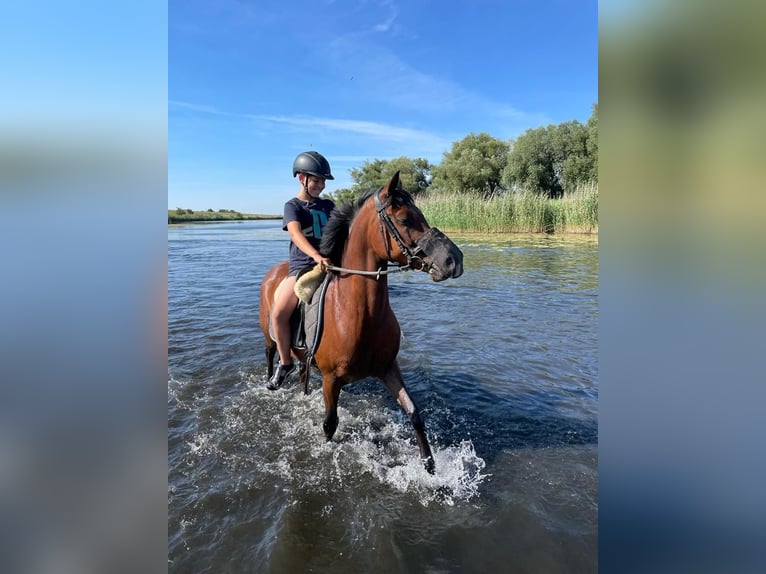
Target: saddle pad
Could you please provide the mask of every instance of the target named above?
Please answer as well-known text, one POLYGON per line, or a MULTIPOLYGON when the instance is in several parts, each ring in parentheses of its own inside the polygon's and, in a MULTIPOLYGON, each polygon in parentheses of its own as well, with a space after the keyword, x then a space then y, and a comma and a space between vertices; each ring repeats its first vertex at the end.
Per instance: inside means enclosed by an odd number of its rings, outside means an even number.
MULTIPOLYGON (((312 356, 318 346, 321 335, 324 304, 324 298, 331 274, 324 274, 324 280, 321 285, 321 289, 315 289, 308 304, 299 301, 295 311, 291 317, 291 344, 294 349, 307 350, 312 356)), ((272 320, 269 324, 269 331, 271 338, 275 340, 272 320)), ((277 290, 282 287, 281 283, 277 290)))
POLYGON ((320 289, 315 289, 308 305, 304 305, 303 316, 303 329, 305 336, 305 344, 309 354, 313 356, 319 344, 321 338, 323 325, 324 301, 327 288, 331 278, 331 274, 325 274, 320 289))
POLYGON ((321 285, 326 273, 318 263, 311 269, 299 275, 294 287, 294 290, 300 301, 307 304, 311 301, 311 299, 317 288, 321 285))

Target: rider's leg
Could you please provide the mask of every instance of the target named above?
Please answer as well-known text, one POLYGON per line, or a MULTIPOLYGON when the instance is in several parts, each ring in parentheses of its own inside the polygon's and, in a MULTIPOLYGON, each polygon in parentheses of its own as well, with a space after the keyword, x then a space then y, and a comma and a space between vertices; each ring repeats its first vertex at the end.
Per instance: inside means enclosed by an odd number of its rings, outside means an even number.
POLYGON ((271 380, 276 386, 281 385, 286 377, 294 368, 291 352, 291 337, 290 318, 298 303, 298 299, 294 292, 294 287, 296 280, 296 275, 287 277, 279 287, 272 313, 272 320, 279 358, 279 364, 271 380))

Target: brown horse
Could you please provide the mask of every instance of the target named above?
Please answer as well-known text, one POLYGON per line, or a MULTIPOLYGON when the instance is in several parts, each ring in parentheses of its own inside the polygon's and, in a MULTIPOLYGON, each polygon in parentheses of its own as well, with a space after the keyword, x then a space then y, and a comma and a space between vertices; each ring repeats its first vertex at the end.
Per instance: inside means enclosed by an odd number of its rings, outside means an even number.
MULTIPOLYGON (((332 214, 323 233, 319 252, 331 259, 333 276, 327 288, 323 336, 313 358, 321 373, 325 415, 323 426, 327 441, 331 440, 338 424, 337 406, 341 386, 370 376, 378 378, 408 415, 416 433, 421 456, 428 472, 433 473, 435 466, 419 410, 407 391, 396 359, 400 344, 400 326, 389 304, 387 273, 407 269, 421 270, 428 273, 435 282, 458 277, 463 273, 462 253, 454 243, 436 228, 431 228, 409 194, 399 187, 398 171, 386 185, 359 198, 355 204, 340 204, 332 214), (398 263, 400 267, 388 269, 388 262, 398 263)), ((276 289, 287 274, 287 260, 271 268, 266 274, 261 285, 260 324, 265 338, 268 375, 272 375, 276 345, 269 335, 269 319, 276 289)), ((304 352, 292 350, 301 365, 300 375, 306 392, 308 371, 304 352)))

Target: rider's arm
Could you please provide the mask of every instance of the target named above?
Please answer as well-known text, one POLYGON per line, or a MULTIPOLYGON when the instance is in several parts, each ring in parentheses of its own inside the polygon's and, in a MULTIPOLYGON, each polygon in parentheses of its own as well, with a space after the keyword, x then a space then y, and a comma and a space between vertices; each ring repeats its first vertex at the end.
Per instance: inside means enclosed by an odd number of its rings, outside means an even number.
POLYGON ((330 260, 322 256, 317 249, 313 247, 306 237, 302 234, 301 226, 298 221, 291 221, 286 225, 291 239, 296 246, 307 255, 312 258, 315 262, 327 265, 331 264, 330 260))

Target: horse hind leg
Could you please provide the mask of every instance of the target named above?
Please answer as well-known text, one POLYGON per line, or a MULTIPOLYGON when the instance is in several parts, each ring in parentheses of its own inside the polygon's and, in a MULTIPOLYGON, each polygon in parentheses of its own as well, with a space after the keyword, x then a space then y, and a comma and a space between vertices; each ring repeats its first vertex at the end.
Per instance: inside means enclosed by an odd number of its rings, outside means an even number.
POLYGON ((338 426, 338 421, 337 408, 341 385, 335 377, 331 376, 323 376, 323 397, 325 405, 325 417, 323 423, 323 428, 327 441, 331 440, 338 426))
POLYGON ((390 394, 397 402, 407 414, 415 432, 419 448, 422 461, 426 470, 429 474, 434 474, 435 470, 435 464, 425 431, 425 426, 418 408, 407 391, 397 362, 395 361, 389 370, 382 379, 384 385, 390 394))
POLYGON ((276 344, 272 341, 267 341, 265 348, 265 352, 267 364, 267 376, 270 380, 274 371, 274 359, 276 355, 277 349, 276 344))

